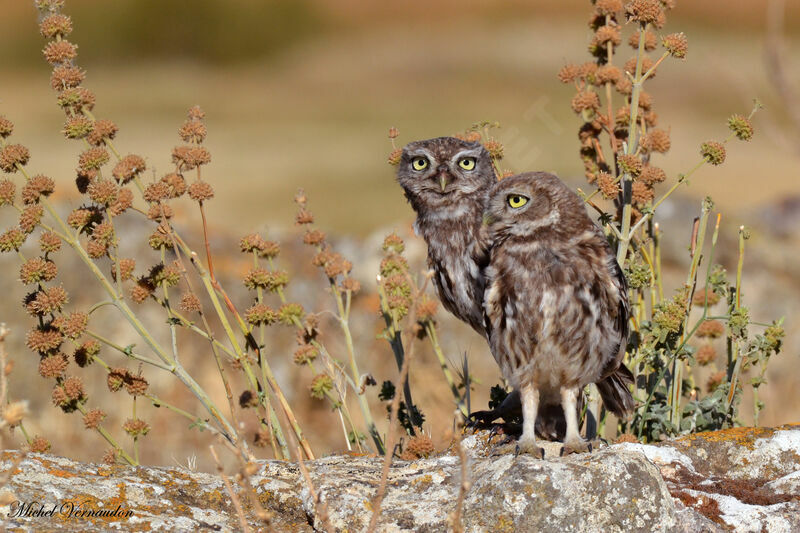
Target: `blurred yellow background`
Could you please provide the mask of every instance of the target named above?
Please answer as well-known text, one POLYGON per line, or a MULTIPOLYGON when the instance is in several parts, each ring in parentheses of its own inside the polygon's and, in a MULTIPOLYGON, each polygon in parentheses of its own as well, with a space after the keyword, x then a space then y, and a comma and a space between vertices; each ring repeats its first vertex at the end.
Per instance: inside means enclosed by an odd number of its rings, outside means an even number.
MULTIPOLYGON (((391 148, 386 132, 391 125, 400 129, 399 143, 458 132, 481 120, 498 121, 502 127, 494 133, 507 149, 503 167, 516 171, 549 170, 578 187, 583 182, 577 135, 580 122, 568 106, 574 90, 555 79, 558 69, 567 62, 587 62, 589 1, 569 0, 466 2, 453 0, 386 2, 362 0, 68 0, 64 11, 72 16, 75 28, 70 40, 79 45, 77 63, 88 71, 85 85, 97 93, 96 117, 113 119, 120 128, 116 144, 123 152, 141 154, 159 176, 171 169, 170 154, 188 106, 199 104, 205 111, 212 162, 203 175, 215 186, 216 196, 209 206, 211 222, 221 240, 256 230, 294 236, 292 195, 299 186, 305 188, 319 224, 333 235, 358 237, 361 244, 377 247, 376 237, 396 229, 406 235, 413 216, 385 160, 391 148)), ((753 142, 732 144, 724 166, 703 169, 664 210, 666 216, 681 216, 672 264, 681 264, 693 214, 701 198, 711 194, 723 214, 722 231, 732 238, 741 223, 757 228, 745 266, 745 297, 751 297, 756 321, 787 315, 786 349, 774 364, 762 424, 796 421, 800 415, 797 319, 800 296, 800 171, 800 132, 778 91, 766 59, 769 2, 746 0, 683 1, 670 14, 665 32, 684 31, 690 39, 687 60, 667 60, 649 86, 662 127, 672 129, 672 150, 657 161, 672 178, 696 164, 700 141, 726 136, 726 119, 732 112, 747 114, 755 97, 766 105, 754 120, 757 134, 753 142)), ((60 136, 64 117, 49 86, 49 68, 40 53, 44 43, 37 30, 33 1, 0 0, 0 112, 16 123, 15 140, 32 149, 31 168, 57 179, 56 199, 63 205, 77 202, 73 172, 81 146, 60 136)), ((0 303, 0 320, 15 325, 14 359, 33 358, 22 346, 27 321, 19 304, 24 289, 16 282, 16 258, 0 258, 3 289, 11 296, 0 303)), ((784 7, 782 53, 788 85, 800 97, 800 4, 789 1, 784 7)), ((440 313, 442 321, 469 341, 448 341, 455 361, 466 348, 473 351, 485 376, 477 397, 483 400, 498 376, 478 339, 440 313)), ((45 387, 31 364, 11 377, 18 398, 45 387)), ((31 425, 46 435, 47 426, 36 419, 55 414, 46 397, 35 402, 31 425)), ((389 350, 383 345, 361 363, 369 370, 373 354, 381 353, 384 380, 393 377, 389 350)), ((436 416, 449 417, 447 390, 443 388, 429 400, 443 404, 436 416)), ((366 261, 355 266, 356 277, 374 280, 374 264, 366 261)), ((54 452, 98 460, 97 448, 74 454, 62 445, 54 452)), ((312 435, 323 452, 341 449, 341 445, 312 435)), ((445 418, 431 425, 439 440, 451 422, 445 418)), ((169 463, 169 455, 155 449, 144 460, 169 463)), ((624 61, 633 51, 624 44, 620 49, 624 61)), ((3 228, 12 220, 0 213, 3 228)), ((306 401, 312 421, 316 408, 306 401)), ((234 260, 230 275, 239 274, 234 260)))

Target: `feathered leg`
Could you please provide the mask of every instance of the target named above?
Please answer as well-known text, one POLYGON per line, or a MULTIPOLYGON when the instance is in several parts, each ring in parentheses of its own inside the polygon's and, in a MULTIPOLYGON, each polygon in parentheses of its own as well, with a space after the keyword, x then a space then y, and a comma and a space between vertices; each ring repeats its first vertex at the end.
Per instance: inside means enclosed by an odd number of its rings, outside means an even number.
POLYGON ((577 402, 578 396, 580 392, 577 388, 562 387, 561 392, 562 405, 566 418, 566 434, 563 447, 562 446, 561 455, 566 455, 572 453, 591 451, 591 444, 585 441, 580 435, 578 425, 577 402))

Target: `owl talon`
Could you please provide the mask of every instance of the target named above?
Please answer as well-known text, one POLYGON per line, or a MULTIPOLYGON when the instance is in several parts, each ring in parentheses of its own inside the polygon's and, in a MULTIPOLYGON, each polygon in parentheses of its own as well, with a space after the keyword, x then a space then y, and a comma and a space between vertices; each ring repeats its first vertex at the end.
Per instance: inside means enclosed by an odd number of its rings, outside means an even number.
POLYGON ((588 453, 592 452, 593 448, 592 442, 581 440, 575 440, 577 441, 565 442, 560 451, 560 456, 563 457, 571 454, 584 453, 588 453))

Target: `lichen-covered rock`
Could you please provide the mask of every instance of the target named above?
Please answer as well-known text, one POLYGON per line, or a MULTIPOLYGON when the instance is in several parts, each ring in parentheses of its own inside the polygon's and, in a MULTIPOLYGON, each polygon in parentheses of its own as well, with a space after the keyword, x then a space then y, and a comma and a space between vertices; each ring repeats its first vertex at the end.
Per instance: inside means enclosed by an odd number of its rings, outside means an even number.
MULTIPOLYGON (((492 456, 485 432, 463 438, 469 484, 460 507, 457 503, 462 482, 462 462, 453 451, 427 459, 394 462, 390 469, 378 531, 449 531, 457 519, 467 532, 521 531, 552 532, 689 531, 800 532, 800 425, 768 429, 741 428, 693 435, 657 445, 626 443, 607 446, 588 454, 558 457, 558 445, 545 443, 545 461, 526 456, 492 456)), ((220 477, 173 468, 145 468, 84 464, 46 455, 30 454, 11 473, 7 486, 21 502, 38 502, 47 508, 84 504, 84 508, 130 510, 130 516, 50 517, 12 517, 5 523, 11 530, 22 531, 181 531, 198 530, 241 531, 241 524, 220 477)), ((333 456, 306 463, 317 501, 296 464, 266 460, 251 480, 261 505, 273 514, 271 528, 277 532, 323 530, 354 532, 368 530, 384 462, 380 457, 333 456)), ((248 522, 255 532, 267 525, 256 518, 248 497, 237 487, 248 522)), ((3 452, 0 470, 8 473, 20 452, 3 452)), ((0 514, 6 517, 13 506, 0 507, 0 514)))

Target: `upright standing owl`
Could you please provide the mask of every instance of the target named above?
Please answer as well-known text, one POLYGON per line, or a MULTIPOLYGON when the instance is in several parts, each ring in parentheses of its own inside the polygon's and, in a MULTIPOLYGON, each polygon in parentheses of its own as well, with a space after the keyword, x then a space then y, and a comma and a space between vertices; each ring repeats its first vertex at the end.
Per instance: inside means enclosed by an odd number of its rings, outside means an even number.
POLYGON ((544 406, 560 403, 567 420, 563 452, 587 451, 588 446, 579 434, 577 404, 582 390, 588 383, 597 383, 606 408, 621 416, 633 408, 633 400, 627 385, 632 382, 632 375, 622 363, 627 336, 628 306, 626 284, 620 268, 604 236, 588 215, 581 199, 553 174, 534 172, 506 178, 496 184, 491 191, 485 216, 489 247, 489 263, 485 271, 485 327, 492 351, 504 376, 520 394, 523 414, 523 431, 518 444, 519 451, 542 456, 542 450, 536 446, 534 429, 538 411, 544 406))
POLYGON ((467 323, 481 335, 485 336, 483 313, 484 276, 476 258, 483 217, 489 190, 497 181, 489 154, 480 144, 449 137, 441 137, 409 143, 403 150, 397 173, 397 179, 417 216, 414 230, 426 241, 428 248, 428 265, 434 272, 434 283, 443 305, 458 318, 467 323))

